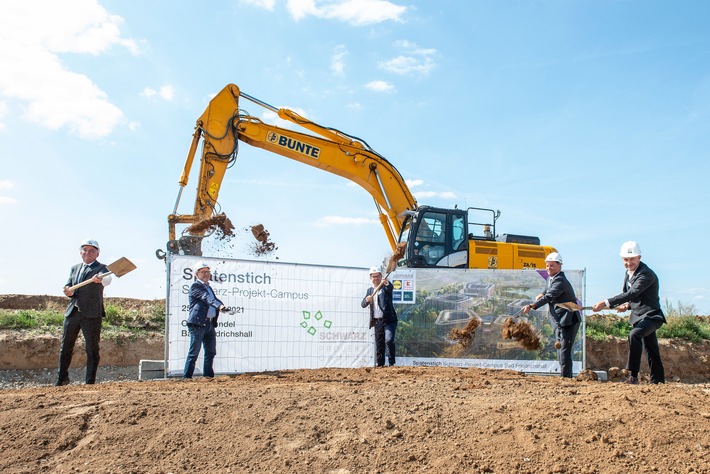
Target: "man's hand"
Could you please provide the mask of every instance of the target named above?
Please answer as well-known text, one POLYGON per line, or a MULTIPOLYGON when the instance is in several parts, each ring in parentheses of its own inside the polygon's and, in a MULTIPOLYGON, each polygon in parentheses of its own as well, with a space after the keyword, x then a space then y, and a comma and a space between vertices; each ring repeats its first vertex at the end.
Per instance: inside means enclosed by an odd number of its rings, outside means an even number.
POLYGON ((532 306, 530 305, 526 305, 521 309, 521 313, 524 314, 528 314, 532 308, 532 306))
POLYGON ((74 295, 74 291, 71 290, 70 291, 68 286, 64 286, 63 288, 63 292, 65 296, 70 297, 74 295))
POLYGON ((625 303, 621 305, 620 305, 615 308, 614 309, 619 313, 627 311, 630 309, 630 305, 629 303, 625 303))
POLYGON ((369 296, 366 296, 365 300, 368 304, 371 303, 372 299, 372 295, 367 295, 369 296))
POLYGON ((596 312, 600 311, 600 310, 608 308, 605 301, 601 301, 599 302, 598 302, 592 306, 592 310, 596 312))

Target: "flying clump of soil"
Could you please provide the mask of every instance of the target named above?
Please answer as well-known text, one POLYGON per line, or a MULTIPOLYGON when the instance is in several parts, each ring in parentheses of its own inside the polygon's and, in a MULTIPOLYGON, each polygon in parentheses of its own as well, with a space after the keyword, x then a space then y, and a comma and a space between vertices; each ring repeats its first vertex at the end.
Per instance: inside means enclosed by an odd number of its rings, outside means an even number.
POLYGON ((268 255, 279 248, 270 238, 270 233, 265 228, 263 224, 257 224, 249 228, 257 242, 253 244, 251 250, 253 255, 258 256, 268 255))
POLYGON ((527 350, 539 350, 541 346, 540 339, 539 337, 528 322, 521 320, 517 322, 512 318, 507 318, 502 329, 502 337, 505 339, 511 339, 519 342, 521 346, 527 350))
POLYGON ((480 323, 479 319, 475 318, 471 318, 463 329, 455 328, 450 331, 449 338, 453 340, 458 342, 463 348, 468 348, 471 344, 475 335, 475 330, 479 327, 480 323))

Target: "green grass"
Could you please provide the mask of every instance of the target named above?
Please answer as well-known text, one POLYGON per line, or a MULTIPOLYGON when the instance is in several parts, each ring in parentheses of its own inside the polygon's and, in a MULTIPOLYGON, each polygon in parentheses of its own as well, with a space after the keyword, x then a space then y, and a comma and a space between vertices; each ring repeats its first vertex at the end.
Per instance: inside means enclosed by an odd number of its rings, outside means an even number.
MULTIPOLYGON (((103 321, 102 328, 106 337, 113 338, 128 334, 133 337, 148 333, 165 332, 165 308, 163 303, 156 302, 145 305, 141 310, 127 308, 109 303, 106 306, 106 316, 103 321)), ((27 330, 53 332, 61 331, 64 317, 64 308, 49 308, 42 310, 14 310, 0 309, 0 329, 27 330)), ((667 317, 668 323, 663 325, 657 332, 658 338, 677 338, 695 342, 710 340, 710 316, 674 315, 667 317)), ((627 338, 631 327, 628 322, 628 318, 619 318, 613 315, 596 314, 587 317, 586 336, 594 340, 603 340, 609 336, 627 338)), ((427 321, 423 327, 428 327, 432 321, 427 321)), ((402 331, 408 329, 403 326, 402 331)))
POLYGON ((690 341, 697 342, 710 339, 710 318, 706 317, 705 318, 692 316, 668 318, 668 324, 663 325, 657 332, 658 337, 665 338, 676 338, 685 339, 690 341))
POLYGON ((63 312, 52 310, 0 310, 0 329, 38 329, 56 327, 62 327, 64 316, 63 312))
MULTIPOLYGON (((657 332, 658 338, 674 338, 683 339, 694 342, 699 342, 703 340, 710 340, 710 317, 706 316, 673 316, 667 318, 667 324, 664 324, 657 332)), ((586 323, 586 336, 594 340, 601 340, 607 338, 609 335, 622 338, 627 338, 631 327, 626 317, 622 319, 611 315, 603 315, 598 314, 587 317, 586 323)))
MULTIPOLYGON (((126 333, 135 336, 151 332, 165 332, 165 306, 157 302, 146 305, 140 310, 126 308, 109 303, 105 306, 106 316, 102 322, 103 334, 110 338, 126 333)), ((64 318, 64 310, 51 308, 43 310, 14 310, 0 309, 0 329, 31 330, 38 330, 50 332, 61 331, 64 318)))

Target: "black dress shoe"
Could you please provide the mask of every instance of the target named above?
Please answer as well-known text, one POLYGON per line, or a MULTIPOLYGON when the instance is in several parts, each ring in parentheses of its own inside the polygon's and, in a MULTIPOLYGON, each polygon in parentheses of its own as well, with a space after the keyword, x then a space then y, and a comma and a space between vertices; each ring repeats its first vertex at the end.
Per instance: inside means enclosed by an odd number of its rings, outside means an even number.
POLYGON ((62 380, 58 380, 55 384, 55 386, 62 386, 70 384, 70 380, 68 379, 64 379, 62 380))
POLYGON ((634 377, 630 375, 630 376, 622 381, 622 383, 629 384, 638 384, 638 377, 634 377))

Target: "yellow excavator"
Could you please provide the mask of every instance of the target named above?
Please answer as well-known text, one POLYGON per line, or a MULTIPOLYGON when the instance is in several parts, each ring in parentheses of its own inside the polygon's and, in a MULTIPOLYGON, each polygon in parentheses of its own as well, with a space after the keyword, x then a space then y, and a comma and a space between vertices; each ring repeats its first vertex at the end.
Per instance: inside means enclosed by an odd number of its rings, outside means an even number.
POLYGON ((226 170, 235 162, 240 141, 346 178, 364 188, 373 198, 389 244, 398 255, 406 242, 404 255, 397 265, 409 267, 441 267, 495 269, 545 268, 544 258, 555 248, 541 245, 538 237, 510 234, 496 235, 496 224, 501 212, 483 208, 449 209, 419 205, 397 169, 363 140, 333 128, 321 126, 288 109, 274 107, 241 91, 237 85, 229 84, 216 95, 198 120, 179 184, 179 189, 173 212, 168 216, 169 230, 168 252, 201 256, 201 242, 207 230, 197 224, 208 220, 219 214, 218 196, 226 170), (268 124, 239 108, 239 98, 244 98, 277 114, 280 118, 313 132, 316 136, 268 124), (192 214, 177 214, 183 189, 186 185, 200 141, 202 149, 194 210, 192 214), (179 224, 189 225, 178 239, 175 226, 179 224))

